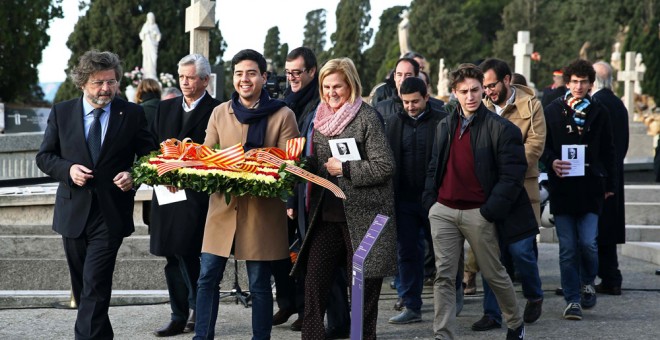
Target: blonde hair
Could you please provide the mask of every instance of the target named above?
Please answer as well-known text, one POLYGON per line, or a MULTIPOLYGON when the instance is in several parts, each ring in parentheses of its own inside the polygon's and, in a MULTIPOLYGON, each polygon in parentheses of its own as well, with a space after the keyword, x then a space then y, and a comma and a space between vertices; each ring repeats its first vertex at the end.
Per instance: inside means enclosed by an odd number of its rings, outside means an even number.
POLYGON ((153 79, 147 78, 146 79, 142 79, 138 85, 135 95, 135 103, 139 103, 143 102, 142 98, 144 94, 149 93, 153 93, 159 99, 161 95, 161 88, 159 82, 153 79))
POLYGON ((354 103, 357 98, 361 96, 362 88, 359 76, 353 61, 349 58, 339 58, 335 59, 331 59, 324 64, 319 73, 319 91, 321 100, 325 103, 325 99, 323 95, 323 80, 328 76, 335 73, 340 73, 345 81, 348 85, 351 91, 350 103, 354 103))

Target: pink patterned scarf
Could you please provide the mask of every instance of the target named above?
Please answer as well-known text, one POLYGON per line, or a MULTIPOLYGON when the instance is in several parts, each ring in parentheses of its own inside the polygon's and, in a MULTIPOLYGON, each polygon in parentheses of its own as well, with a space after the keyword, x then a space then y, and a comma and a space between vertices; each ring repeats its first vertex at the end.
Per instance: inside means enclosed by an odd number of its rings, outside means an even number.
POLYGON ((353 104, 346 102, 337 112, 333 112, 329 105, 326 103, 321 102, 318 107, 314 121, 314 128, 327 137, 332 137, 341 134, 349 123, 355 118, 362 103, 361 97, 358 97, 353 104))

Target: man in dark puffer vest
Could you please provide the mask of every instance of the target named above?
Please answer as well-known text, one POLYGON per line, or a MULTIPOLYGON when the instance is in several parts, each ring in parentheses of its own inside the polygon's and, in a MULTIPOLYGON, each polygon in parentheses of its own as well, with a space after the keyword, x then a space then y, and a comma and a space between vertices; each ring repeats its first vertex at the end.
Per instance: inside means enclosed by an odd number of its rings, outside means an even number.
POLYGON ((437 124, 442 119, 447 116, 446 112, 433 109, 428 104, 429 96, 425 82, 417 77, 408 77, 400 85, 400 95, 404 110, 388 118, 386 132, 395 158, 396 170, 394 177, 395 204, 397 220, 397 233, 399 280, 397 287, 398 294, 405 309, 402 313, 389 319, 389 323, 404 324, 421 321, 421 297, 424 275, 424 247, 425 233, 431 233, 426 211, 421 207, 421 198, 424 187, 425 175, 430 158, 437 124))

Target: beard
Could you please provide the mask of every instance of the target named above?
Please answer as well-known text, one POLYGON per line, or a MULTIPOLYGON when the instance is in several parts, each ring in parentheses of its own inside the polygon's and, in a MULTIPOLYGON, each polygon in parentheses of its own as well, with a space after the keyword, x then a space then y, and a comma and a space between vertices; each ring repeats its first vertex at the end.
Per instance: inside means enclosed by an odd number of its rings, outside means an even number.
POLYGON ((502 92, 500 92, 497 97, 497 100, 492 100, 492 96, 491 99, 493 102, 495 104, 499 106, 500 106, 506 102, 507 98, 505 97, 506 93, 505 91, 504 95, 502 92))
POLYGON ((95 95, 86 91, 85 96, 91 103, 98 105, 102 105, 104 106, 111 102, 114 98, 116 94, 116 92, 112 91, 100 91, 95 95))

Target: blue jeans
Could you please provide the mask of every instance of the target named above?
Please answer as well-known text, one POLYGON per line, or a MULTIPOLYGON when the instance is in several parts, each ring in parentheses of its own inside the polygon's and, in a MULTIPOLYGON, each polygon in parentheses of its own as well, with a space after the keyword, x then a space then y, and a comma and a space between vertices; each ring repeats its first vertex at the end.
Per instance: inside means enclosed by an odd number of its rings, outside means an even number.
POLYGON ((556 230, 559 241, 559 256, 561 280, 561 285, 563 289, 566 303, 580 303, 581 298, 580 293, 581 285, 588 284, 593 284, 598 270, 598 249, 597 245, 598 227, 598 215, 593 213, 588 213, 580 215, 555 215, 555 222, 556 230))
MULTIPOLYGON (((219 284, 222 279, 228 258, 206 253, 201 253, 201 269, 198 284, 195 335, 193 339, 213 339, 218 311, 219 297, 219 284)), ((269 339, 272 327, 273 298, 270 284, 271 270, 271 261, 246 261, 247 272, 252 303, 252 339, 269 339)))
POLYGON ((422 304, 421 296, 423 288, 424 272, 424 228, 429 222, 426 213, 419 203, 405 202, 399 202, 396 207, 397 225, 397 235, 398 255, 397 260, 399 272, 396 282, 397 293, 403 300, 403 305, 407 308, 417 312, 420 311, 422 304))
MULTIPOLYGON (((531 236, 527 238, 507 245, 500 242, 501 249, 507 248, 512 257, 515 268, 519 272, 522 285, 523 295, 530 301, 536 301, 543 298, 543 292, 537 264, 537 257, 534 251, 534 242, 535 236, 531 236)), ((484 291, 484 298, 483 302, 484 314, 501 324, 501 312, 495 296, 486 281, 483 281, 484 291)))

